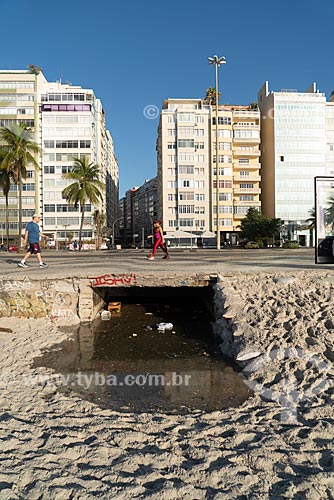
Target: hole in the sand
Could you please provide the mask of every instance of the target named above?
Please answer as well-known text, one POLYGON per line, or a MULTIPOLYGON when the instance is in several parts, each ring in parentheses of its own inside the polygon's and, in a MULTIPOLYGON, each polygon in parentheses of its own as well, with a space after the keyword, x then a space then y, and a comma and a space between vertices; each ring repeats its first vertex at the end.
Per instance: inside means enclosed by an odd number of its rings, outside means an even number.
POLYGON ((221 355, 214 341, 210 323, 212 319, 208 306, 211 298, 208 291, 191 291, 180 295, 171 288, 169 294, 160 294, 156 288, 153 295, 147 291, 139 296, 104 296, 106 303, 114 302, 114 309, 108 322, 99 320, 91 324, 81 325, 71 332, 71 338, 35 359, 35 366, 53 368, 59 375, 56 379, 60 391, 72 391, 102 407, 122 411, 149 412, 156 411, 178 413, 186 413, 196 411, 212 411, 239 405, 252 394, 240 375, 228 360, 221 355), (160 324, 172 324, 165 328, 157 329, 160 324), (121 303, 117 309, 115 302, 121 303))

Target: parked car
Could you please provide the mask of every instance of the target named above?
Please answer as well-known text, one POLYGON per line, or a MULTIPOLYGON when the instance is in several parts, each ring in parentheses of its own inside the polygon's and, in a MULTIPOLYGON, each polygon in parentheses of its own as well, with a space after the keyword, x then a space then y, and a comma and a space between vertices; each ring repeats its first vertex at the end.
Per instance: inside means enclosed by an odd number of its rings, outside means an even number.
POLYGON ((254 241, 248 241, 245 245, 245 247, 243 248, 250 249, 259 249, 260 247, 258 243, 254 241))

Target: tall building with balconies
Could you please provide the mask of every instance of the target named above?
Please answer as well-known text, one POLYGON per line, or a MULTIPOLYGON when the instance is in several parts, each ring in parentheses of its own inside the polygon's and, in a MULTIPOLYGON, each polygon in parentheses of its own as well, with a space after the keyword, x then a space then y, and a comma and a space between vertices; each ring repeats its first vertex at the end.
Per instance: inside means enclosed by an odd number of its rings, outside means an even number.
POLYGON ((216 108, 200 99, 168 99, 163 101, 157 141, 158 179, 158 215, 162 219, 164 229, 168 234, 174 232, 176 228, 200 235, 204 231, 217 232, 218 228, 222 243, 237 243, 240 221, 250 207, 260 208, 260 166, 259 162, 260 126, 260 112, 252 106, 234 106, 218 105, 218 122, 216 126, 216 108), (218 141, 215 138, 218 129, 218 141), (218 142, 218 155, 216 150, 218 142))
MULTIPOLYGON (((38 159, 40 170, 36 172, 32 167, 28 169, 28 175, 23 186, 23 225, 29 221, 35 211, 42 214, 42 232, 52 235, 59 241, 65 242, 70 234, 77 239, 80 225, 80 217, 79 208, 69 204, 62 197, 62 190, 73 181, 64 179, 63 175, 72 169, 74 159, 88 156, 90 161, 99 165, 100 179, 104 186, 102 190, 102 200, 96 206, 86 205, 83 232, 83 239, 92 239, 94 234, 93 211, 97 209, 106 213, 109 221, 114 218, 110 211, 111 206, 117 215, 118 201, 118 167, 110 134, 106 129, 104 113, 101 102, 95 95, 93 90, 58 82, 48 82, 38 68, 28 71, 0 71, 0 126, 8 126, 14 122, 22 123, 30 127, 34 135, 34 139, 41 148, 41 153, 38 159)), ((10 235, 15 238, 18 230, 17 223, 17 196, 10 194, 10 235)), ((0 209, 0 225, 5 231, 5 211, 0 209)), ((11 190, 17 193, 18 186, 12 185, 11 190)), ((0 202, 3 207, 4 198, 0 196, 0 202)))
POLYGON ((326 135, 326 97, 324 93, 320 93, 314 83, 304 92, 287 89, 279 91, 269 91, 269 85, 266 81, 258 93, 258 101, 261 112, 261 143, 262 209, 265 216, 281 218, 283 225, 283 236, 298 241, 303 245, 308 245, 310 234, 307 220, 310 216, 309 212, 314 206, 314 177, 326 175, 327 170, 326 161, 327 140, 326 135))

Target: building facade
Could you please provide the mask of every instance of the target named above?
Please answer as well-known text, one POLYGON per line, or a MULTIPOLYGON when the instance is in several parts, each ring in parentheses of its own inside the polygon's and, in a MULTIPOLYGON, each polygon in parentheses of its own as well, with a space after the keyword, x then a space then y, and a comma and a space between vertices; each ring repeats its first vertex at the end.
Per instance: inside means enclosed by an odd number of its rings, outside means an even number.
MULTIPOLYGON (((34 139, 41 148, 41 154, 37 160, 41 168, 38 172, 32 167, 28 169, 28 174, 23 186, 23 226, 29 221, 34 212, 39 212, 43 218, 41 224, 43 232, 53 236, 59 242, 65 243, 70 235, 74 238, 78 238, 80 219, 79 209, 68 204, 62 197, 62 190, 73 181, 65 180, 62 176, 71 170, 74 159, 88 156, 90 161, 100 166, 100 179, 103 183, 103 200, 96 206, 86 205, 83 232, 83 240, 91 240, 94 236, 93 212, 97 209, 105 213, 108 222, 113 219, 118 207, 118 166, 111 137, 105 126, 105 117, 101 102, 95 95, 93 90, 58 82, 48 82, 41 71, 33 68, 29 71, 0 71, 0 126, 9 126, 14 122, 22 123, 30 128, 34 135, 34 139)), ((10 234, 14 239, 17 235, 18 187, 12 184, 10 196, 10 234)), ((5 230, 4 196, 0 196, 0 222, 2 230, 5 230)))
POLYGON ((162 221, 167 237, 177 229, 190 232, 198 235, 208 231, 220 234, 221 244, 236 243, 240 222, 250 207, 260 208, 260 165, 259 161, 260 127, 260 113, 254 106, 235 106, 219 105, 217 111, 214 105, 209 104, 201 99, 168 99, 163 101, 158 130, 157 147, 158 181, 158 214, 162 221))
POLYGON ((296 240, 303 245, 309 245, 311 238, 307 220, 310 216, 310 211, 314 206, 314 176, 333 175, 334 171, 334 117, 332 103, 326 103, 326 95, 318 91, 315 82, 304 92, 298 92, 294 90, 283 90, 279 92, 269 91, 269 85, 266 81, 258 95, 258 102, 261 113, 261 168, 262 210, 265 216, 279 218, 283 221, 282 236, 291 240, 296 240))

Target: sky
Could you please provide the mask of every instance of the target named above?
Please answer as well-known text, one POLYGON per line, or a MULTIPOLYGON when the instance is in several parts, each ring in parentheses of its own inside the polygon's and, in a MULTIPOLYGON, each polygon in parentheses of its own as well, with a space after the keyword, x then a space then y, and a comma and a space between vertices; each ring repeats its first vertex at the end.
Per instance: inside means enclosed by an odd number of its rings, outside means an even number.
POLYGON ((334 87, 334 67, 331 55, 334 47, 334 3, 327 0, 251 0, 234 1, 212 0, 208 3, 196 0, 93 0, 59 0, 52 2, 41 0, 0 0, 1 32, 0 69, 26 69, 29 63, 41 67, 48 81, 60 80, 92 89, 101 100, 105 111, 107 126, 113 137, 120 175, 120 197, 133 186, 139 186, 157 173, 156 143, 159 114, 163 100, 167 98, 202 98, 209 86, 215 86, 215 71, 206 58, 214 55, 225 56, 227 63, 219 69, 219 87, 221 102, 229 104, 247 104, 257 100, 257 91, 269 79, 270 90, 292 89, 305 90, 313 81, 317 82, 319 90, 326 93, 328 99, 334 87))

